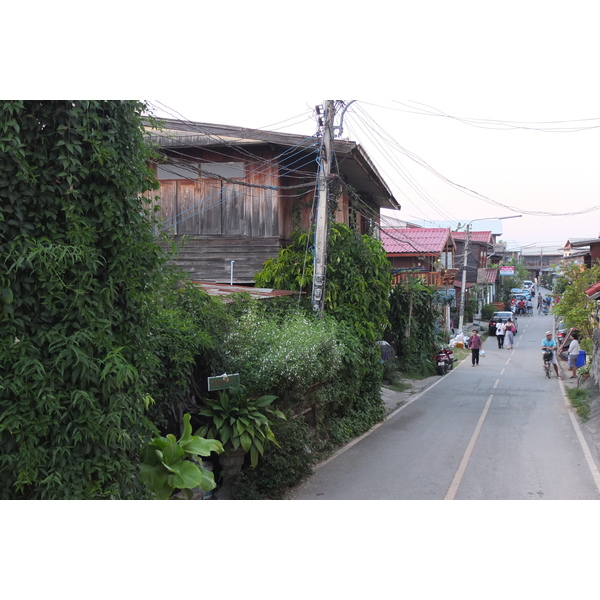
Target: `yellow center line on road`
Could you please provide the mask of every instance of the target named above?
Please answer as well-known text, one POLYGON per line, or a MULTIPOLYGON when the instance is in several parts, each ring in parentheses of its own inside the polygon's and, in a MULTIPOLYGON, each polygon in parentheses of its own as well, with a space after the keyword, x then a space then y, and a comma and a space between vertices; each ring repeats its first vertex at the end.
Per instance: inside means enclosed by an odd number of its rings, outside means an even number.
POLYGON ((445 500, 453 500, 455 497, 463 476, 468 464, 477 440, 493 398, 493 393, 488 399, 471 438, 457 470, 444 499, 445 500))

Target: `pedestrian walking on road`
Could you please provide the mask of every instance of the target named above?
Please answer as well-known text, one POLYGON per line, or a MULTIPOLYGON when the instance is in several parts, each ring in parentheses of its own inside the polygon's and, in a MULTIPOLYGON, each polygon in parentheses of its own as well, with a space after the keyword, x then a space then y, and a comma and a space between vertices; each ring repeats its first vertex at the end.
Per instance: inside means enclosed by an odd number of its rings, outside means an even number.
POLYGON ((504 324, 502 321, 498 321, 496 325, 496 336, 498 344, 498 349, 502 349, 504 344, 505 328, 504 324))
POLYGON ((477 330, 473 330, 473 332, 469 340, 469 346, 471 350, 472 356, 472 367, 479 366, 479 362, 480 350, 482 346, 482 339, 478 334, 477 330))
POLYGON ((508 319, 507 323, 505 327, 505 336, 504 341, 506 344, 507 349, 513 349, 514 341, 514 335, 515 329, 511 319, 508 319))

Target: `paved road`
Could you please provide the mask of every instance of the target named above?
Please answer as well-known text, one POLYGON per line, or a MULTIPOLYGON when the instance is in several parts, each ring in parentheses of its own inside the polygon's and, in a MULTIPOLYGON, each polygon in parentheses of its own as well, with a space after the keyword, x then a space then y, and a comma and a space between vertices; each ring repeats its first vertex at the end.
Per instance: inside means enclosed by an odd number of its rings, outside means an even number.
POLYGON ((596 449, 591 450, 563 393, 565 383, 554 376, 549 381, 543 373, 540 344, 546 330, 552 329, 552 316, 537 315, 520 319, 514 350, 498 349, 495 338, 491 337, 483 344, 487 354, 478 367, 472 367, 469 359, 395 411, 385 422, 317 468, 315 474, 291 493, 291 499, 500 499, 600 499, 600 474, 595 463, 596 449))

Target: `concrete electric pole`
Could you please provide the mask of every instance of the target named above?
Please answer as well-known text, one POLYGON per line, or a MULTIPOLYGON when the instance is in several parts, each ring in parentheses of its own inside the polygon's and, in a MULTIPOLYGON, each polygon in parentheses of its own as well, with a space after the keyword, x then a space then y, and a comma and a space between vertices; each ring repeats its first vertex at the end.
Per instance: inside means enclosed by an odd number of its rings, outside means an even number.
POLYGON ((319 170, 318 187, 319 191, 316 218, 314 269, 312 299, 313 309, 322 315, 324 307, 328 229, 328 202, 329 180, 331 165, 331 152, 333 125, 335 116, 334 101, 326 100, 323 105, 322 141, 319 170))

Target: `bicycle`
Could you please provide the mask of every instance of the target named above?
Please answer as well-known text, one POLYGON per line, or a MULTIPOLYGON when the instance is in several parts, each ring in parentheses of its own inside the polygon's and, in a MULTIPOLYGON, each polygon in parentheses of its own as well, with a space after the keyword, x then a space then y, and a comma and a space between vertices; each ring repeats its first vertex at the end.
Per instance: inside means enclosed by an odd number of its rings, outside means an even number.
POLYGON ((553 352, 545 351, 543 351, 544 369, 544 371, 547 377, 551 379, 551 369, 553 354, 553 352))

